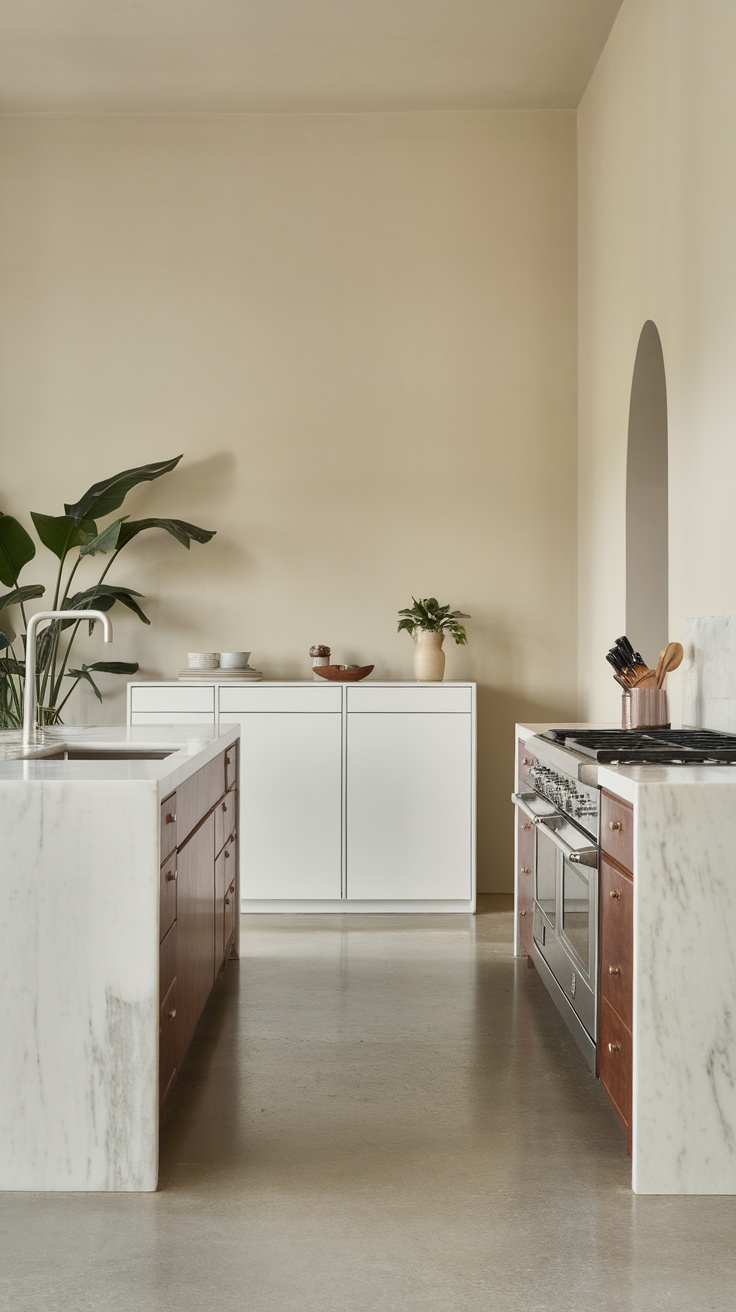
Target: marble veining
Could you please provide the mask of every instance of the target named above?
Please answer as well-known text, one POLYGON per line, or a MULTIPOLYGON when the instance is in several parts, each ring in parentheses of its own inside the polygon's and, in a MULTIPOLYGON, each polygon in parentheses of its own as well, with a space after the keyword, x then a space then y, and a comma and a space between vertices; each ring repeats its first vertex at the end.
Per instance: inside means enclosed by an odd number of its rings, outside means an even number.
POLYGON ((736 615, 689 618, 684 620, 682 638, 685 651, 683 663, 682 690, 682 724, 727 732, 736 733, 736 615))
POLYGON ((0 1055, 0 1190, 154 1190, 158 1174, 159 875, 159 801, 181 780, 235 739, 238 730, 212 734, 197 748, 178 730, 180 752, 162 762, 141 762, 122 771, 116 762, 31 762, 32 779, 24 762, 0 762, 0 831, 2 835, 0 943, 0 1055))

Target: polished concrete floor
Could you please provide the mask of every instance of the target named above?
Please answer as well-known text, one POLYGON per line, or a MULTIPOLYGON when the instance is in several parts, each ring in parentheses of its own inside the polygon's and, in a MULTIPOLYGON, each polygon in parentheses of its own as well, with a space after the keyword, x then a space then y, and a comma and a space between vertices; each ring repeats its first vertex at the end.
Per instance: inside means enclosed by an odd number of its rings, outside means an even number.
POLYGON ((243 961, 227 969, 204 1016, 162 1129, 160 1191, 155 1195, 0 1195, 0 1307, 15 1312, 283 1312, 476 1312, 629 1312, 732 1312, 736 1307, 736 1199, 634 1198, 624 1136, 600 1088, 585 1067, 535 973, 511 958, 511 912, 497 900, 476 917, 269 917, 244 920, 243 961))

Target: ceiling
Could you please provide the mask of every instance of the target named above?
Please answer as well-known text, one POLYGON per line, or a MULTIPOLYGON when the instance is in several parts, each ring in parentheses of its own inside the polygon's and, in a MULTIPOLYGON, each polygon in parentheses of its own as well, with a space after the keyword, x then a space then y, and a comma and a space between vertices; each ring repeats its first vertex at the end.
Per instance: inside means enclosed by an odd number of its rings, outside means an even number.
POLYGON ((0 113, 214 113, 576 108, 595 66, 623 0, 0 0, 0 113))

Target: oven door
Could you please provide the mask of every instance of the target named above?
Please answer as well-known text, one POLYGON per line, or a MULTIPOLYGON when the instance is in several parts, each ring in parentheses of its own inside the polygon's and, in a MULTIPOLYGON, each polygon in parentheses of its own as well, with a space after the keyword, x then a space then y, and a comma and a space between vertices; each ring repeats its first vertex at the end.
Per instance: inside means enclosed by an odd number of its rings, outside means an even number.
POLYGON ((558 985, 589 1036, 595 1043, 596 1031, 597 921, 598 903, 598 852, 560 815, 539 817, 536 821, 535 902, 533 920, 534 941, 558 985), (554 886, 554 907, 551 893, 554 886))

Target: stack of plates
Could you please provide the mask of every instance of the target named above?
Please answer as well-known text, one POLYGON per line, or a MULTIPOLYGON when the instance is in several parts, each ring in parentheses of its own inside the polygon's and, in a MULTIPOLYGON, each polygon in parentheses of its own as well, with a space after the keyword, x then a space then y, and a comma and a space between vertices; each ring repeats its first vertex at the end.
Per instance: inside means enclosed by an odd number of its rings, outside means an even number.
POLYGON ((211 682, 226 681, 257 681, 263 678, 262 672, 253 669, 249 666, 238 669, 225 669, 218 667, 213 670, 188 668, 180 671, 177 677, 181 681, 193 681, 203 679, 211 682))

